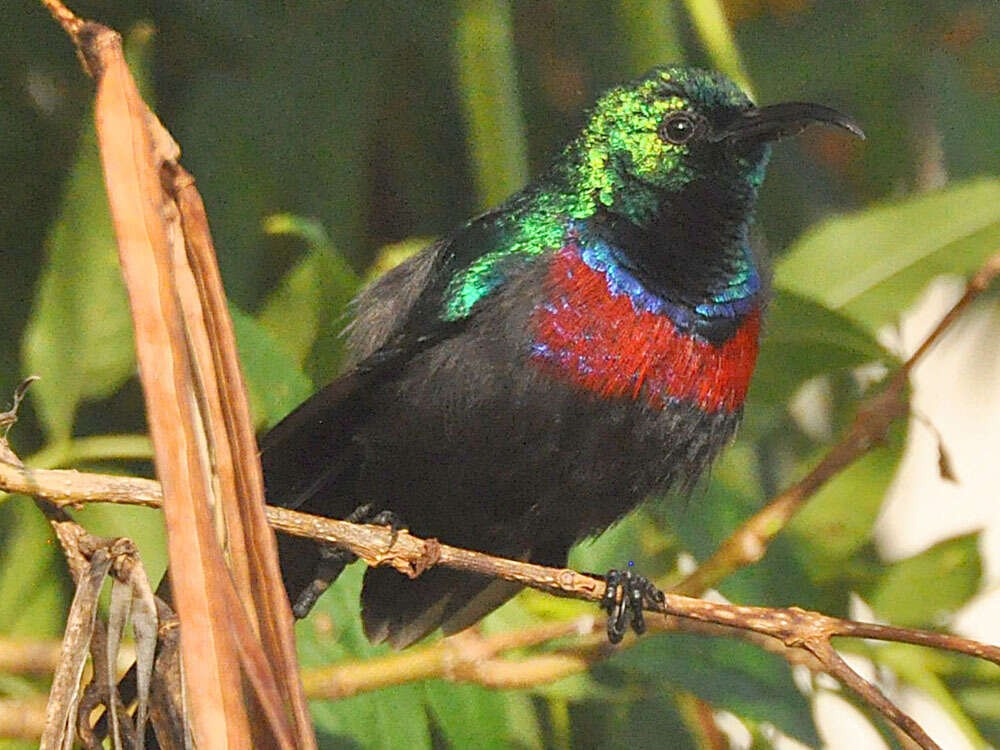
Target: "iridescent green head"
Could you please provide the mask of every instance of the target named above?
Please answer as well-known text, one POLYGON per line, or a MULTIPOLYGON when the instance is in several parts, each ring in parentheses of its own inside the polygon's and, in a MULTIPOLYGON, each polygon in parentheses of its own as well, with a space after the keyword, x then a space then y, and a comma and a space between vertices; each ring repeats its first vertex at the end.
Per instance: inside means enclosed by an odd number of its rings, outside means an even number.
POLYGON ((848 117, 821 105, 793 103, 759 108, 727 76, 688 67, 672 66, 653 69, 645 76, 606 92, 597 102, 584 129, 562 155, 570 167, 572 184, 581 201, 575 213, 585 216, 600 206, 628 214, 643 214, 666 193, 683 193, 691 183, 710 181, 723 190, 755 191, 761 182, 769 151, 768 142, 798 132, 816 120, 838 125, 860 135, 860 130, 848 117))
MULTIPOLYGON (((583 129, 557 157, 548 172, 489 217, 493 245, 453 279, 446 293, 445 320, 457 320, 467 315, 477 303, 505 281, 509 260, 560 248, 566 237, 566 218, 586 220, 606 213, 602 225, 646 229, 652 237, 639 242, 621 241, 620 248, 637 267, 687 286, 694 295, 714 299, 724 275, 724 297, 753 275, 752 260, 745 239, 754 199, 763 177, 769 142, 799 132, 812 122, 827 122, 861 135, 860 129, 846 116, 818 104, 790 103, 758 108, 728 77, 682 66, 658 67, 640 78, 610 90, 597 101, 583 129)), ((468 225, 470 230, 483 224, 478 218, 468 225)), ((479 250, 484 240, 478 239, 473 246, 479 250)))

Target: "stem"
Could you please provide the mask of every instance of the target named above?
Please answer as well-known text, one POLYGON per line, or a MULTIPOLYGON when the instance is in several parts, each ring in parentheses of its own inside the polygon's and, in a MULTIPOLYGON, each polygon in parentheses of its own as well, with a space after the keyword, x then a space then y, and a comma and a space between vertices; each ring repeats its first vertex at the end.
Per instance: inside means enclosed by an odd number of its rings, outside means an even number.
POLYGON ((455 39, 456 61, 460 82, 460 93, 468 127, 472 161, 476 170, 476 182, 480 199, 485 206, 496 205, 527 182, 528 174, 524 121, 518 90, 518 80, 512 30, 511 7, 507 0, 463 0, 459 5, 455 39))
POLYGON ((750 97, 754 98, 752 86, 722 4, 717 0, 684 0, 690 18, 711 60, 714 67, 725 73, 737 83, 750 97))

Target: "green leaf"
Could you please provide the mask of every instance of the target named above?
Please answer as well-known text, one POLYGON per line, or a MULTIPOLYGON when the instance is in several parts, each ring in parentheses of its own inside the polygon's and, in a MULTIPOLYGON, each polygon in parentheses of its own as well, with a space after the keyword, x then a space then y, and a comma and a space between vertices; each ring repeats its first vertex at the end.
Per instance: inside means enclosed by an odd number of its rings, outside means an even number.
POLYGON ((971 715, 981 718, 985 718, 1000 723, 1000 692, 994 684, 965 687, 957 691, 958 700, 971 715))
POLYGON ((792 291, 777 289, 768 309, 766 328, 748 402, 751 406, 762 403, 785 405, 803 383, 814 377, 876 361, 895 359, 877 341, 871 333, 844 315, 792 291))
POLYGON ((1000 246, 1000 179, 978 179, 935 192, 827 221, 804 235, 776 265, 775 284, 839 311, 871 330, 894 320, 917 296, 930 280, 941 273, 970 274, 1000 246))
POLYGON ((312 701, 310 705, 318 733, 339 740, 335 742, 323 742, 320 747, 341 747, 353 745, 372 750, 394 750, 398 748, 431 748, 429 721, 423 704, 421 685, 400 686, 373 693, 359 695, 335 701, 312 701), (345 734, 353 743, 345 742, 345 734))
POLYGON ((509 747, 507 736, 506 702, 504 693, 490 690, 474 685, 459 685, 439 680, 431 680, 424 683, 424 694, 433 717, 442 734, 454 748, 495 748, 499 750, 509 747))
MULTIPOLYGON (((320 747, 357 746, 374 749, 404 747, 422 748, 431 746, 429 725, 422 685, 412 684, 392 687, 335 701, 312 701, 310 705, 318 733, 328 738, 320 747)), ((385 646, 371 646, 363 634, 358 613, 358 600, 364 568, 359 564, 347 568, 332 588, 320 599, 309 618, 297 624, 296 633, 300 662, 304 667, 320 666, 350 659, 365 659, 392 652, 385 646)))
POLYGON ((73 514, 76 521, 85 527, 90 533, 107 538, 126 537, 132 540, 138 549, 147 578, 154 584, 162 577, 167 567, 167 556, 165 526, 162 512, 158 509, 95 503, 74 510, 73 514))
MULTIPOLYGON (((805 505, 787 526, 787 533, 799 540, 803 564, 819 578, 836 577, 842 573, 842 563, 870 540, 872 528, 877 517, 886 491, 896 472, 905 439, 906 425, 898 421, 890 428, 886 443, 872 449, 827 483, 805 505)), ((813 466, 820 458, 814 455, 805 465, 813 466)))
POLYGON ((507 731, 510 738, 510 746, 524 750, 542 750, 545 746, 543 742, 543 734, 538 715, 529 693, 520 691, 508 691, 504 694, 506 706, 507 731))
POLYGON ((51 529, 43 516, 28 498, 19 497, 4 503, 0 511, 0 548, 4 552, 0 557, 0 634, 38 637, 59 637, 62 632, 67 601, 61 584, 65 581, 65 568, 58 546, 53 541, 51 529))
MULTIPOLYGON (((132 325, 120 270, 92 117, 88 115, 57 215, 44 243, 45 262, 23 343, 22 356, 26 373, 41 375, 41 381, 31 390, 50 442, 60 442, 71 437, 76 410, 82 400, 104 398, 114 393, 135 371, 132 325)), ((138 84, 145 90, 152 35, 148 26, 140 24, 128 37, 126 51, 138 84)))
POLYGON ((678 9, 674 3, 665 3, 660 0, 617 0, 617 14, 626 32, 625 37, 628 41, 627 49, 630 69, 637 73, 667 62, 680 62, 685 58, 678 22, 678 9))
POLYGON ((510 2, 506 0, 460 0, 455 42, 456 61, 472 159, 476 169, 476 182, 482 205, 489 206, 496 205, 527 182, 528 174, 527 149, 521 105, 518 88, 510 2))
MULTIPOLYGON (((750 446, 741 441, 727 451, 716 465, 706 486, 689 499, 668 498, 654 506, 656 512, 662 515, 664 522, 677 536, 682 546, 699 561, 707 559, 740 525, 761 508, 766 501, 759 488, 759 481, 754 475, 757 458, 750 446)), ((826 604, 792 549, 793 545, 782 534, 770 543, 765 557, 750 567, 740 569, 729 575, 716 587, 730 600, 767 605, 784 606, 791 602, 812 609, 826 604)))
MULTIPOLYGON (((472 685, 457 685, 442 681, 433 680, 411 685, 396 686, 338 701, 312 701, 312 708, 318 731, 332 736, 349 737, 365 748, 430 746, 428 712, 441 732, 453 747, 508 747, 515 733, 510 726, 515 715, 525 721, 534 714, 525 704, 527 693, 503 693, 472 685)), ((353 660, 364 660, 392 653, 386 646, 371 646, 363 634, 357 608, 364 566, 356 565, 348 568, 333 587, 319 601, 311 616, 298 624, 296 632, 301 664, 308 667, 353 660)))
POLYGON ((71 437, 76 410, 82 400, 108 397, 136 370, 131 320, 121 275, 93 126, 88 121, 57 217, 45 242, 45 263, 24 340, 22 354, 26 373, 42 377, 31 391, 50 441, 58 442, 71 437))
POLYGON ((809 745, 818 744, 809 701, 795 688, 788 663, 783 659, 746 643, 686 634, 669 634, 642 638, 637 645, 614 656, 608 666, 670 689, 680 689, 690 692, 718 708, 722 708, 755 721, 769 722, 790 736, 809 745))
POLYGON ((230 306, 239 353, 246 380, 254 422, 258 425, 275 423, 308 397, 312 391, 312 384, 308 378, 266 329, 251 317, 234 307, 230 306))
MULTIPOLYGON (((681 541, 682 546, 699 560, 707 559, 729 535, 759 508, 761 501, 729 482, 717 472, 713 472, 704 490, 699 492, 697 497, 687 500, 670 497, 655 503, 654 510, 663 517, 681 541)), ((728 453, 721 460, 726 463, 737 460, 728 453)))
POLYGON ((642 547, 643 530, 650 525, 650 517, 642 512, 629 514, 598 536, 583 541, 572 548, 569 566, 579 570, 604 571, 614 568, 622 568, 630 562, 642 561, 646 556, 642 547))
POLYGON ((289 354, 300 367, 307 368, 321 381, 329 380, 336 370, 344 351, 344 344, 341 335, 346 319, 347 306, 359 288, 359 278, 334 246, 319 221, 285 214, 270 216, 265 224, 266 232, 273 234, 285 234, 301 237, 309 251, 284 277, 257 317, 258 321, 289 354))
POLYGON ((718 0, 685 0, 686 9, 693 25, 715 68, 725 73, 735 81, 743 90, 752 95, 753 90, 741 55, 735 40, 732 29, 727 19, 724 4, 718 0))
MULTIPOLYGON (((430 747, 428 712, 451 747, 510 747, 510 738, 517 734, 511 726, 515 715, 525 722, 533 715, 525 693, 491 691, 475 685, 457 685, 435 679, 416 684, 391 687, 337 701, 313 701, 311 705, 318 731, 331 737, 348 738, 366 748, 430 747)), ((321 598, 311 616, 297 625, 297 639, 301 663, 305 666, 316 666, 351 660, 363 660, 392 653, 386 646, 371 646, 363 634, 357 606, 364 566, 348 567, 329 592, 321 598)))
POLYGON ((867 599, 877 614, 895 625, 918 627, 940 626, 978 591, 982 573, 982 565, 978 548, 978 534, 968 534, 944 541, 913 557, 892 564, 867 599))
POLYGON ((586 748, 628 748, 632 750, 695 750, 702 746, 694 741, 679 712, 672 695, 661 690, 647 691, 634 695, 626 701, 605 702, 601 701, 585 701, 572 703, 569 707, 570 741, 564 744, 557 742, 551 743, 557 747, 586 748))

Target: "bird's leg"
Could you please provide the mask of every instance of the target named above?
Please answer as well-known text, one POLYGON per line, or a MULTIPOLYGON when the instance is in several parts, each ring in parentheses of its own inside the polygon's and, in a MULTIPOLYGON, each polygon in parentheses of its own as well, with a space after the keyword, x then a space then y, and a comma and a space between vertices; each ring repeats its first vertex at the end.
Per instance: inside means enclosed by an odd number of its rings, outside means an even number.
POLYGON ((608 613, 607 632, 609 641, 614 644, 620 643, 630 625, 637 634, 642 634, 646 628, 643 610, 646 605, 655 606, 664 602, 664 595, 653 583, 643 576, 628 570, 612 569, 605 574, 606 591, 600 606, 608 613))
MULTIPOLYGON (((299 595, 292 608, 295 618, 301 619, 307 616, 319 598, 339 576, 347 566, 358 559, 356 555, 348 549, 337 544, 327 543, 319 543, 319 558, 311 582, 299 595)), ((373 512, 374 508, 370 503, 354 509, 344 520, 353 523, 381 525, 389 525, 392 535, 389 548, 395 543, 401 524, 399 517, 390 511, 373 512)))

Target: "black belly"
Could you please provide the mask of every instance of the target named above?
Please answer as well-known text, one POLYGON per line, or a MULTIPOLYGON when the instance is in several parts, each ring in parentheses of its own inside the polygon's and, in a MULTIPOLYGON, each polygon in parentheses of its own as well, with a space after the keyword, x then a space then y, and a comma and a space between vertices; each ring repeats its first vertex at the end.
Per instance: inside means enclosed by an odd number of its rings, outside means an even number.
POLYGON ((363 457, 356 487, 358 498, 396 512, 416 535, 436 537, 447 543, 500 554, 519 555, 528 550, 568 544, 606 528, 656 490, 692 484, 733 434, 739 415, 726 412, 706 414, 693 405, 669 404, 660 410, 627 398, 605 400, 565 383, 553 381, 524 358, 502 352, 502 342, 492 340, 473 347, 452 341, 410 364, 406 376, 379 389, 371 417, 356 437, 363 457))

